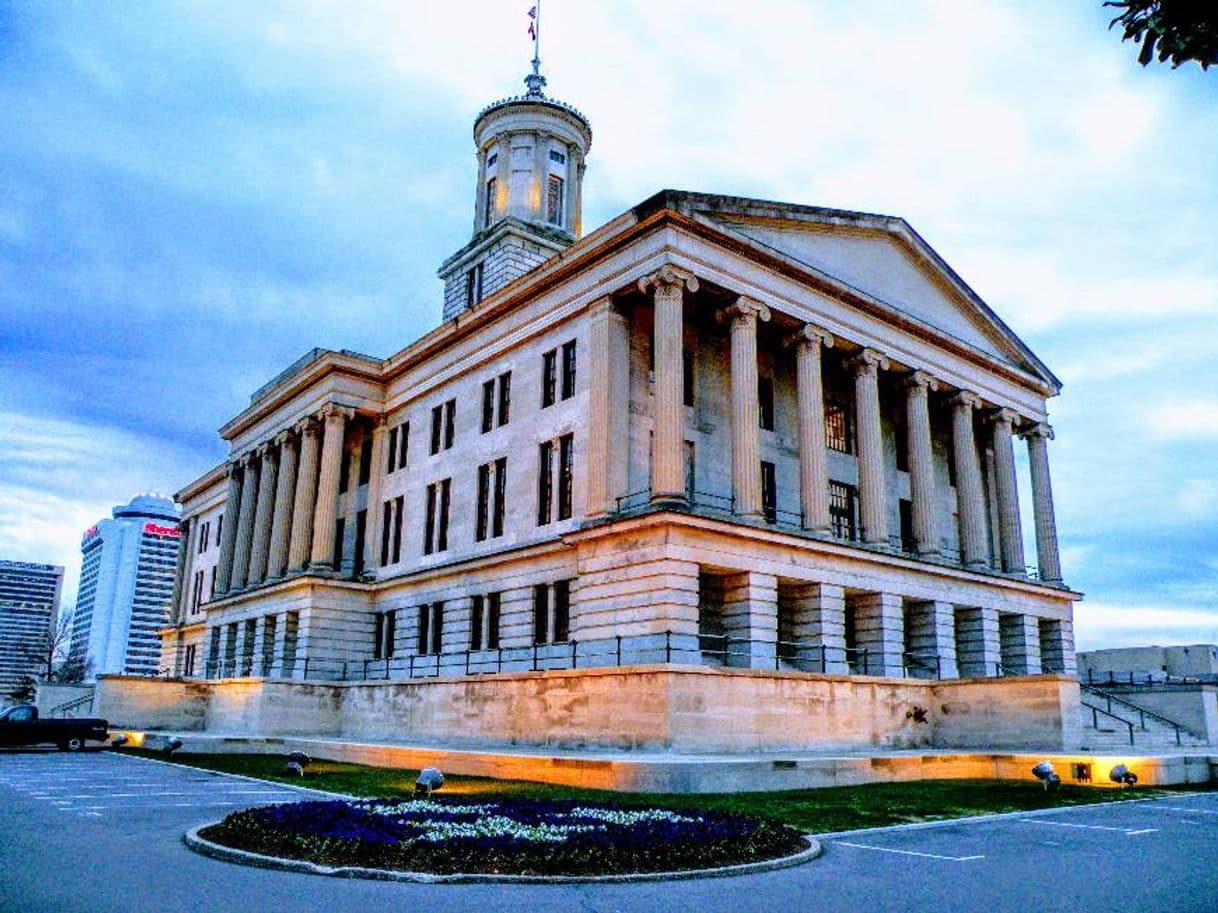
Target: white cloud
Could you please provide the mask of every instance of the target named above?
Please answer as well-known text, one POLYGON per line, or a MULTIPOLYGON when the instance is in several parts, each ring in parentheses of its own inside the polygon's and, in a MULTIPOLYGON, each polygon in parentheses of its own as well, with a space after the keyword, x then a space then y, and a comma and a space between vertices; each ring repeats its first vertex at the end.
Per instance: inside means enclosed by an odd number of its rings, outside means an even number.
POLYGON ((1218 439, 1218 400, 1199 400, 1183 401, 1174 400, 1154 404, 1141 415, 1143 426, 1154 438, 1165 441, 1196 440, 1209 440, 1218 439))
POLYGON ((1075 609, 1075 633, 1077 650, 1088 650, 1128 646, 1197 643, 1218 643, 1218 600, 1208 608, 1184 608, 1168 605, 1131 605, 1104 603, 1083 603, 1075 609))

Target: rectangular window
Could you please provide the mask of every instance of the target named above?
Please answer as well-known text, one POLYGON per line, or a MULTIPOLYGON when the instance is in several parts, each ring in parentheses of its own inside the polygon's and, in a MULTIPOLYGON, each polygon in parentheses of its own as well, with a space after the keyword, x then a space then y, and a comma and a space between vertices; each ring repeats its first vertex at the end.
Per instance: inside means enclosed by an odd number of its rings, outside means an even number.
POLYGON ((510 414, 511 390, 511 372, 509 371, 499 375, 498 400, 498 418, 497 422, 498 426, 506 425, 509 421, 510 414))
POLYGON ((568 520, 572 514, 573 464, 573 434, 569 433, 559 438, 559 464, 557 520, 568 520))
POLYGON ((497 207, 497 179, 493 177, 487 180, 486 185, 485 214, 484 227, 488 227, 493 223, 497 207))
POLYGON ((534 586, 534 644, 544 644, 548 642, 549 598, 549 587, 545 584, 539 584, 534 586))
POLYGON ((404 506, 404 496, 398 496, 394 501, 394 514, 392 544, 392 560, 394 564, 400 562, 401 558, 401 552, 404 506))
POLYGON ((443 638, 444 602, 436 602, 431 605, 431 625, 430 629, 431 645, 431 653, 438 655, 442 652, 443 638))
POLYGON ((777 519, 776 467, 773 462, 761 461, 761 471, 762 501, 765 519, 769 523, 775 523, 777 519))
POLYGON ((492 464, 483 464, 478 467, 477 474, 476 517, 476 541, 482 542, 487 538, 489 519, 489 508, 491 485, 491 474, 492 464))
POLYGON ((549 161, 559 164, 566 164, 566 156, 561 152, 554 150, 549 150, 549 161))
POLYGON ((210 573, 210 579, 208 600, 214 599, 215 593, 217 566, 213 566, 210 573))
POLYGON ((553 442, 547 441, 539 444, 539 458, 537 520, 539 526, 550 523, 552 519, 553 471, 553 442))
POLYGON ((843 483, 835 482, 830 482, 829 492, 830 498, 830 514, 833 533, 838 538, 852 540, 856 539, 855 512, 856 491, 854 487, 843 483))
POLYGON ((222 513, 217 519, 217 526, 216 541, 217 545, 220 544, 223 528, 224 516, 222 513))
POLYGON ((894 430, 895 434, 894 440, 895 444, 896 469, 901 472, 909 472, 908 457, 908 427, 904 420, 896 422, 894 430))
POLYGON ((451 399, 444 404, 445 419, 444 428, 444 449, 449 449, 453 447, 455 436, 455 417, 456 399, 451 399))
POLYGON ((547 221, 560 227, 563 223, 564 179, 555 175, 549 175, 548 181, 547 204, 547 221))
POLYGON ((758 376, 758 399, 760 426, 763 430, 774 431, 774 392, 772 379, 768 377, 758 376))
POLYGON ((475 651, 481 650, 483 643, 483 630, 485 609, 483 596, 477 594, 471 598, 470 631, 469 649, 475 651))
POLYGON ((485 434, 492 430, 494 426, 495 392, 495 379, 484 381, 482 388, 482 402, 481 433, 485 434))
POLYGON ((554 622, 553 641, 557 643, 569 641, 570 619, 570 580, 559 580, 554 585, 554 622))
POLYGON ((438 454, 441 448, 443 425, 443 405, 437 405, 432 408, 431 417, 430 454, 433 455, 438 454))
POLYGON ((914 532, 911 500, 901 499, 899 503, 899 514, 900 534, 903 550, 907 552, 917 552, 917 543, 914 532))
POLYGON ((358 480, 358 485, 364 485, 369 482, 371 473, 372 455, 372 433, 370 428, 364 433, 361 449, 358 480))
POLYGON ((416 653, 423 656, 429 652, 430 640, 430 606, 423 604, 418 607, 418 627, 417 634, 416 653))
POLYGON ((393 533, 392 527, 393 519, 393 501, 384 501, 382 508, 382 533, 380 559, 380 566, 385 567, 390 563, 390 545, 393 533))
POLYGON ((195 675, 195 670, 197 650, 197 645, 192 644, 185 646, 185 651, 183 675, 189 677, 195 675))
POLYGON ((825 402, 825 431, 827 445, 829 449, 849 454, 854 452, 853 439, 853 425, 849 408, 844 402, 825 402))
POLYGON ((435 550, 435 512, 437 500, 437 483, 432 483, 427 486, 426 493, 424 542, 424 555, 432 554, 435 550))
POLYGON ((442 552, 447 550, 448 544, 448 536, 451 484, 451 479, 444 479, 439 484, 439 495, 436 542, 436 550, 442 552))
POLYGON ((686 347, 683 351, 683 402, 685 406, 692 408, 695 404, 695 385, 693 352, 686 347))
POLYGON ((335 533, 333 557, 333 567, 337 570, 341 570, 344 552, 344 542, 346 531, 345 527, 346 525, 345 518, 339 517, 335 523, 335 533))
POLYGON ((367 509, 358 510, 356 517, 355 539, 353 561, 353 575, 358 577, 364 570, 365 547, 367 527, 367 509))
POLYGON ((546 408, 556 403, 557 381, 557 350, 553 349, 543 353, 543 366, 542 389, 541 407, 546 408))
POLYGON ((410 428, 410 422, 408 421, 400 425, 399 444, 399 454, 398 469, 405 468, 407 464, 408 447, 410 428))
POLYGON ((499 649, 500 643, 501 593, 490 593, 487 598, 487 625, 486 648, 491 649, 499 649))
POLYGON ((495 475, 491 533, 493 537, 499 537, 503 535, 504 531, 506 493, 507 457, 501 457, 495 461, 495 475))
POLYGON ((465 279, 464 299, 466 307, 472 307, 482 301, 483 275, 483 264, 478 263, 466 272, 465 279))
POLYGON ((386 474, 394 472, 397 467, 396 463, 397 459, 398 429, 395 427, 388 432, 386 474))
POLYGON ((352 459, 352 453, 351 449, 344 447, 342 452, 340 464, 339 487, 339 494, 343 493, 348 490, 352 459))
POLYGON ((566 400, 574 396, 575 392, 576 372, 576 341, 572 340, 562 345, 562 374, 561 399, 566 400))

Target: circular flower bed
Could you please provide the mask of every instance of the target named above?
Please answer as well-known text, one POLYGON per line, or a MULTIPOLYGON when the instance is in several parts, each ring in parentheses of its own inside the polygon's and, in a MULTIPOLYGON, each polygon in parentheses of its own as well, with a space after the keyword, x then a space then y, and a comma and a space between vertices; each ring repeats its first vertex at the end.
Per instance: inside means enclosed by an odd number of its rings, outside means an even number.
POLYGON ((434 799, 301 802, 239 811, 199 833, 202 838, 234 849, 337 867, 352 866, 440 874, 553 875, 578 876, 635 874, 719 867, 764 861, 794 854, 808 848, 800 834, 789 827, 760 819, 717 812, 622 807, 575 802, 512 800, 477 802, 434 799))

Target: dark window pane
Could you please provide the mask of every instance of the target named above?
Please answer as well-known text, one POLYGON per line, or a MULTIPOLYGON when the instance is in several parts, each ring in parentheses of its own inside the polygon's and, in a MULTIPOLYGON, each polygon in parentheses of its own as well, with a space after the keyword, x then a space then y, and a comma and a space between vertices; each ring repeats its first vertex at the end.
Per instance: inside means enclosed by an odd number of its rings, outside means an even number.
POLYGON ((777 517, 776 471, 774 462, 761 461, 761 475, 763 508, 766 521, 775 524, 777 517))
POLYGON ((571 398, 575 392, 576 370, 576 341, 572 340, 564 344, 562 348, 562 379, 561 398, 565 400, 571 398))
POLYGON ((559 440, 559 481, 557 519, 562 520, 569 519, 572 514, 573 462, 573 434, 565 434, 559 440))
POLYGON ((564 181, 560 176, 550 175, 548 180, 547 191, 547 221, 556 225, 563 225, 564 186, 564 181))
POLYGON ((566 642, 569 638, 570 616, 570 580, 559 580, 554 585, 554 631, 553 638, 554 642, 566 642))
POLYGON ((392 428, 388 434, 388 445, 387 452, 386 473, 392 473, 396 469, 398 433, 398 428, 392 428))
POLYGON ((549 598, 549 587, 545 584, 539 584, 534 587, 534 644, 546 644, 548 640, 549 598))
POLYGON ((429 642, 430 610, 428 605, 419 605, 418 612, 418 634, 417 639, 416 652, 421 655, 428 653, 429 642))
POLYGON ((431 554, 434 550, 435 522, 435 515, 437 487, 435 482, 427 486, 426 493, 425 525, 424 542, 424 554, 431 554))
POLYGON ((360 458, 358 484, 363 485, 369 482, 371 472, 372 456, 372 434, 370 430, 364 435, 360 458))
POLYGON ((551 522, 552 516, 551 511, 553 487, 552 466, 553 443, 548 441, 539 445, 538 501, 537 508, 538 525, 544 525, 551 522))
POLYGON ((486 645, 488 649, 497 649, 500 645, 499 629, 500 627, 501 597, 499 593, 491 593, 487 598, 487 641, 486 645))
POLYGON ((508 423, 510 415, 511 389, 511 371, 500 374, 499 380, 498 399, 498 425, 502 426, 508 423))
POLYGON ((482 638, 484 619, 484 598, 480 595, 474 595, 471 601, 470 634, 470 650, 482 650, 483 636, 482 638))
POLYGON ((437 551, 447 551, 451 480, 446 479, 440 482, 439 497, 439 511, 437 537, 437 551))
POLYGON ((483 541, 487 538, 490 492, 490 464, 483 464, 478 467, 477 474, 476 515, 476 541, 483 541))
POLYGON ((448 449, 453 446, 455 434, 455 414, 456 402, 455 399, 445 402, 445 419, 444 448, 448 449))
POLYGON ((495 476, 494 501, 492 527, 492 535, 496 537, 502 537, 504 530, 506 488, 506 471, 507 457, 496 459, 495 466, 495 476))
POLYGON ((542 398, 541 403, 542 408, 553 405, 556 400, 557 370, 557 350, 549 350, 543 354, 542 398))
POLYGON ((391 525, 393 521, 393 501, 385 501, 383 505, 381 550, 380 565, 383 567, 389 565, 390 545, 392 532, 391 525))
POLYGON ((488 433, 494 426, 495 386, 495 380, 484 381, 482 391, 481 433, 488 433))
POLYGON ((443 411, 442 406, 438 405, 432 408, 431 419, 430 453, 433 455, 437 454, 440 450, 443 419, 443 411))
POLYGON ((437 602, 432 605, 431 640, 431 652, 438 655, 442 652, 443 640, 444 602, 437 602))
POLYGON ((410 423, 406 422, 400 426, 399 457, 398 468, 405 468, 407 464, 408 449, 410 429, 410 423))
POLYGON ((758 377, 758 398, 760 427, 765 430, 774 430, 774 393, 772 380, 767 377, 758 377))
POLYGON ((695 390, 694 361, 692 352, 687 348, 683 350, 683 401, 685 406, 691 407, 695 405, 695 390))

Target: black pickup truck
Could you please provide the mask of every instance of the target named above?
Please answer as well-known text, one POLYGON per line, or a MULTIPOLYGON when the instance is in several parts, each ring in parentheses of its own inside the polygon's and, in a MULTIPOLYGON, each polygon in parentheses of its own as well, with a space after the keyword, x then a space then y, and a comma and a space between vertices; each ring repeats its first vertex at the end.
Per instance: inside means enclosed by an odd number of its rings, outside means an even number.
POLYGON ((78 751, 85 746, 87 740, 105 742, 109 736, 107 720, 98 719, 72 718, 62 719, 40 719, 37 707, 26 703, 9 708, 0 715, 0 746, 28 746, 44 744, 53 744, 63 751, 78 751))

